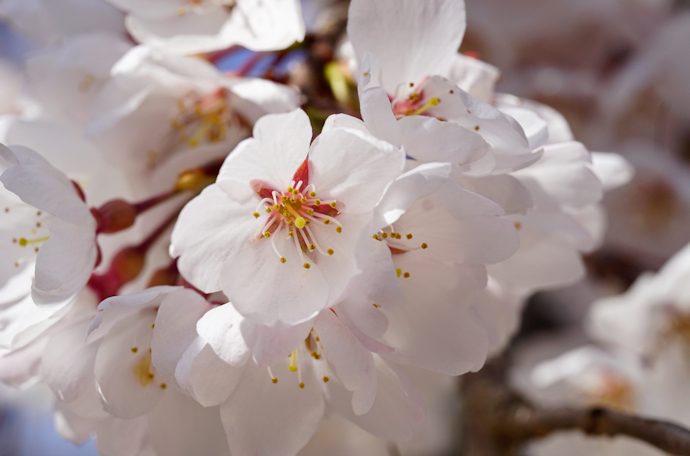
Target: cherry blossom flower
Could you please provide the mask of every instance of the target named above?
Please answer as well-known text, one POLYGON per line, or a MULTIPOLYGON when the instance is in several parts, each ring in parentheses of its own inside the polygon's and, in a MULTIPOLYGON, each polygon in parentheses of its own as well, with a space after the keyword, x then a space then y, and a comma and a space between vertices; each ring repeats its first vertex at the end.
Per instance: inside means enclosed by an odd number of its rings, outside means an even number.
POLYGON ((305 28, 301 15, 299 0, 272 0, 268 1, 246 0, 158 0, 153 4, 149 3, 145 5, 137 1, 129 0, 108 0, 112 4, 128 13, 126 23, 128 31, 139 42, 180 54, 190 54, 220 50, 239 45, 257 51, 276 50, 283 49, 304 38, 305 28))
MULTIPOLYGON (((288 112, 298 105, 298 97, 293 89, 266 80, 246 78, 228 79, 210 64, 197 58, 165 54, 145 46, 139 46, 124 55, 115 65, 88 109, 91 121, 87 127, 87 134, 101 149, 108 159, 131 172, 144 174, 154 181, 153 187, 167 188, 181 171, 219 157, 224 157, 242 139, 248 137, 251 125, 262 115, 273 112, 288 112)), ((138 176, 131 179, 137 182, 143 180, 138 176)))
POLYGON ((280 329, 261 326, 243 318, 230 303, 212 307, 198 294, 189 289, 170 293, 162 302, 156 320, 152 345, 152 362, 163 376, 172 375, 178 384, 205 406, 220 405, 220 413, 232 454, 294 455, 304 446, 317 429, 324 414, 329 410, 342 415, 369 432, 391 439, 406 441, 415 425, 424 419, 424 408, 409 381, 396 367, 365 347, 333 310, 326 309, 309 323, 280 329), (183 308, 187 313, 184 319, 178 318, 183 308))
POLYGON ((171 256, 179 257, 178 266, 184 277, 203 292, 223 291, 242 315, 271 326, 279 322, 296 323, 313 318, 320 310, 335 302, 345 290, 350 279, 358 272, 355 246, 361 232, 370 220, 374 208, 386 186, 401 173, 404 159, 403 152, 386 143, 353 130, 336 128, 322 134, 310 146, 311 130, 306 113, 298 110, 288 114, 264 116, 254 127, 254 138, 243 141, 223 164, 216 184, 209 187, 183 209, 172 235, 171 256))
POLYGON ((89 208, 84 201, 80 189, 61 172, 32 150, 20 147, 9 148, 1 146, 0 155, 9 165, 0 178, 6 189, 20 197, 25 204, 15 202, 4 207, 4 217, 10 217, 15 222, 7 225, 4 261, 19 269, 36 258, 35 278, 32 287, 32 297, 35 303, 48 304, 65 300, 82 289, 88 280, 96 263, 98 253, 95 240, 97 223, 89 208))

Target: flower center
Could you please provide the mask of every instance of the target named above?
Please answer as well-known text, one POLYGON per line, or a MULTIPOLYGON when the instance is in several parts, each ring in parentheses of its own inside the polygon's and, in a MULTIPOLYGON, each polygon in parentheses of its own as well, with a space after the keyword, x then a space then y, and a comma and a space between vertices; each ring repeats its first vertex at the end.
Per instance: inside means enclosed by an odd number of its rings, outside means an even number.
POLYGON ((192 93, 177 101, 177 114, 171 121, 171 125, 178 133, 179 141, 191 147, 195 147, 206 141, 210 143, 215 143, 223 140, 226 136, 228 128, 238 122, 228 102, 228 91, 224 88, 220 88, 215 91, 200 98, 192 93))
MULTIPOLYGON (((381 242, 385 242, 393 255, 403 254, 413 250, 426 249, 428 248, 428 244, 423 241, 420 245, 412 233, 400 226, 396 227, 392 225, 373 235, 373 238, 381 242)), ((399 268, 395 268, 397 277, 410 278, 410 273, 399 268)))
POLYGON ((428 112, 442 101, 437 97, 432 97, 425 93, 425 85, 430 78, 426 77, 419 84, 409 83, 409 90, 400 90, 398 97, 392 99, 391 103, 393 111, 397 119, 407 116, 423 115, 430 116, 434 115, 428 112))
POLYGON ((314 184, 305 185, 303 180, 293 181, 285 192, 263 188, 258 191, 259 195, 263 197, 254 215, 257 219, 261 217, 261 211, 268 215, 262 221, 261 236, 270 239, 274 250, 282 263, 287 261, 278 249, 275 240, 279 236, 283 236, 294 243, 304 268, 309 269, 311 265, 309 261, 310 254, 318 252, 323 255, 333 255, 335 250, 320 243, 317 234, 332 225, 337 233, 342 233, 342 226, 336 218, 339 213, 336 200, 321 200, 318 196, 314 184))
POLYGON ((18 268, 24 264, 33 260, 36 256, 40 248, 41 244, 48 240, 50 236, 47 226, 52 216, 23 203, 6 205, 0 213, 0 216, 7 217, 6 225, 13 228, 6 231, 3 235, 9 238, 6 242, 10 241, 12 245, 11 252, 5 258, 12 262, 14 267, 18 268))
MULTIPOLYGON (((325 361, 325 356, 323 352, 323 347, 318 336, 313 328, 304 342, 304 346, 301 345, 294 349, 289 356, 290 361, 287 367, 288 371, 297 374, 298 387, 302 389, 306 387, 301 374, 301 367, 304 362, 309 362, 309 357, 313 358, 313 363, 321 360, 325 361), (308 354, 307 360, 302 359, 308 354)), ((321 379, 326 384, 330 379, 328 371, 328 365, 324 362, 322 369, 324 374, 321 379)), ((271 379, 272 383, 276 384, 279 380, 274 376, 270 366, 267 369, 271 379)))

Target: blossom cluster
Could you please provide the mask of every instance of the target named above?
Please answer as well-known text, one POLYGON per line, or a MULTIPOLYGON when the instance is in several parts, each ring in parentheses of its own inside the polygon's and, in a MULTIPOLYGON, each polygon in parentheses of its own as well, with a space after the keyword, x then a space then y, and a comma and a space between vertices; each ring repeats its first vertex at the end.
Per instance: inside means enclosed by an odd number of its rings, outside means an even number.
MULTIPOLYGON (((93 437, 102 455, 296 455, 311 440, 325 416, 338 415, 371 434, 394 442, 406 442, 427 416, 424 401, 409 373, 417 368, 455 377, 481 368, 488 356, 501 350, 517 328, 523 301, 534 292, 573 283, 584 276, 583 255, 601 244, 606 220, 600 202, 604 192, 625 183, 633 174, 627 162, 613 153, 592 153, 574 138, 564 118, 546 105, 494 92, 498 69, 458 52, 465 32, 465 8, 462 0, 351 0, 337 72, 356 95, 358 109, 345 106, 318 122, 308 95, 277 77, 252 77, 249 67, 226 74, 213 62, 244 47, 260 58, 273 51, 282 60, 297 51, 308 29, 296 0, 88 1, 71 8, 99 19, 87 24, 51 14, 48 2, 28 1, 43 14, 46 47, 25 61, 25 95, 3 108, 0 155, 0 246, 0 379, 12 385, 46 384, 55 394, 57 430, 76 444, 93 437)), ((20 30, 28 25, 29 12, 18 6, 12 17, 20 30)))

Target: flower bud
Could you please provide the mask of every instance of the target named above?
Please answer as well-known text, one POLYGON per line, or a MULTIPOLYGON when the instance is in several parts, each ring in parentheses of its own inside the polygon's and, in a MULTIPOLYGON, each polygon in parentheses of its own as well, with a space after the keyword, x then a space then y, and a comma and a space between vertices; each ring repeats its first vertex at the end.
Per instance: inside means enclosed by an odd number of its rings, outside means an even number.
POLYGON ((98 225, 97 232, 107 234, 119 232, 132 226, 136 220, 137 212, 136 208, 132 204, 120 199, 116 199, 108 202, 96 210, 97 214, 98 225))

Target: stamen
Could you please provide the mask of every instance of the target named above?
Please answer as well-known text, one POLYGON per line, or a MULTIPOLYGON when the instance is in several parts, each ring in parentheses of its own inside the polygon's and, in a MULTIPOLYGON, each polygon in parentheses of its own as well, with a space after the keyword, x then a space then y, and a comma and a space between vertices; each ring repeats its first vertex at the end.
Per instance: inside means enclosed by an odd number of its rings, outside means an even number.
POLYGON ((28 244, 44 242, 48 240, 50 236, 40 238, 27 240, 26 238, 20 238, 18 242, 20 246, 25 246, 28 244))
POLYGON ((420 115, 430 109, 434 106, 436 106, 440 103, 440 99, 433 97, 425 105, 418 109, 408 114, 409 115, 413 116, 418 115, 420 115))
POLYGON ((297 366, 296 365, 296 349, 295 349, 290 356, 290 365, 288 366, 288 370, 292 372, 297 372, 298 370, 297 366))
POLYGON ((278 381, 278 380, 272 373, 272 371, 270 367, 271 366, 267 367, 267 368, 269 375, 271 378, 272 383, 276 384, 278 381))

